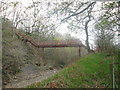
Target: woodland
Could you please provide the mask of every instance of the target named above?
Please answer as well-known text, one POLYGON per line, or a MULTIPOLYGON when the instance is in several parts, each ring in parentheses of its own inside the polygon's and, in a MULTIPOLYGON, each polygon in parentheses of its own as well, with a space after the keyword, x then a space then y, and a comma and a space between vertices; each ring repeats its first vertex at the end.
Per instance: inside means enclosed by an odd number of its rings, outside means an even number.
POLYGON ((2 82, 2 86, 0 87, 7 88, 24 88, 22 87, 31 88, 120 88, 120 75, 119 77, 120 71, 120 1, 107 1, 103 2, 98 1, 80 0, 28 0, 28 2, 21 0, 0 0, 0 24, 1 22, 0 28, 2 32, 1 35, 1 54, 2 52, 0 64, 1 69, 0 71, 2 75, 0 75, 2 82), (22 81, 29 82, 30 87, 22 81), (57 78, 62 78, 63 80, 59 79, 57 78), (57 72, 58 74, 54 76, 57 72), (73 80, 71 79, 73 75, 73 80), (50 76, 53 74, 53 77, 50 76), (33 84, 37 82, 37 84, 33 84))

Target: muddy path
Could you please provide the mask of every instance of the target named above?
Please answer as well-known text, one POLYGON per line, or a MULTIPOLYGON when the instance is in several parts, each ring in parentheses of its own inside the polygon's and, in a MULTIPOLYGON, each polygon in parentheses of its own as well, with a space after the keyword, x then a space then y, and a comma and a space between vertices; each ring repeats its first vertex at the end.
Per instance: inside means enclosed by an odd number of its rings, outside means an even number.
POLYGON ((62 69, 54 69, 56 68, 52 69, 46 69, 42 71, 36 67, 34 66, 28 65, 23 68, 22 69, 22 73, 21 74, 16 76, 13 81, 5 86, 5 88, 23 88, 34 83, 43 81, 44 80, 52 76, 60 71, 62 69))

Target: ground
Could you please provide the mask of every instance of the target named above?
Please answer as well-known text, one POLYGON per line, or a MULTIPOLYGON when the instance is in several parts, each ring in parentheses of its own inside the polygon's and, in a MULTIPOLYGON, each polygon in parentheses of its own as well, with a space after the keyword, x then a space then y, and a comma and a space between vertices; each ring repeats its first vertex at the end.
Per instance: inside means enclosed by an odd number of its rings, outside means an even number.
POLYGON ((36 82, 39 82, 46 79, 51 76, 60 71, 60 69, 57 69, 55 68, 51 70, 50 68, 44 66, 43 68, 45 69, 43 70, 44 69, 40 70, 42 68, 39 68, 36 66, 28 64, 29 65, 24 65, 26 66, 22 67, 22 69, 21 73, 20 73, 15 76, 14 75, 14 79, 12 79, 11 83, 10 83, 4 87, 9 88, 21 88, 36 82))
POLYGON ((81 59, 65 68, 57 74, 44 81, 35 83, 29 86, 26 87, 28 88, 112 88, 112 80, 110 72, 110 64, 112 60, 111 56, 107 56, 106 54, 96 53, 98 54, 91 54, 81 59))
MULTIPOLYGON (((112 87, 111 82, 112 82, 110 68, 112 67, 110 66, 111 60, 111 56, 107 56, 106 54, 97 53, 95 54, 91 54, 82 58, 78 60, 74 57, 79 55, 75 54, 75 49, 71 49, 67 48, 64 50, 62 50, 56 49, 56 51, 52 50, 44 50, 47 52, 46 55, 48 59, 49 62, 51 62, 53 65, 53 59, 56 61, 59 61, 59 59, 62 60, 58 63, 62 63, 64 65, 63 61, 67 61, 72 60, 72 62, 70 63, 74 62, 73 64, 68 66, 61 71, 58 69, 53 68, 48 66, 48 65, 41 67, 43 66, 36 66, 36 62, 37 64, 40 60, 40 50, 35 48, 32 46, 20 40, 14 33, 12 29, 12 27, 5 23, 4 25, 3 23, 3 43, 2 41, 3 46, 2 48, 3 54, 2 58, 3 64, 3 73, 1 69, 0 72, 1 74, 2 72, 3 76, 5 85, 10 88, 11 87, 19 88, 20 87, 25 87, 30 84, 29 88, 37 88, 41 87, 42 88, 46 87, 54 88, 61 87, 74 88, 94 87, 112 87), (57 73, 58 71, 59 73, 52 77, 50 77, 56 73, 57 73), (10 79, 10 80, 7 79, 8 75, 10 79), (51 59, 49 58, 52 57, 54 57, 55 58, 51 59), (70 58, 71 55, 75 56, 70 58), (46 80, 45 81, 46 78, 50 78, 46 80), (49 59, 52 60, 50 61, 49 61, 49 59), (76 60, 73 61, 73 59, 74 59, 76 60), (60 54, 59 52, 60 50, 60 54), (52 51, 52 55, 51 53, 52 51)), ((0 67, 2 67, 2 65, 0 64, 1 65, 0 67)), ((55 65, 58 66, 58 65, 59 64, 55 65)))

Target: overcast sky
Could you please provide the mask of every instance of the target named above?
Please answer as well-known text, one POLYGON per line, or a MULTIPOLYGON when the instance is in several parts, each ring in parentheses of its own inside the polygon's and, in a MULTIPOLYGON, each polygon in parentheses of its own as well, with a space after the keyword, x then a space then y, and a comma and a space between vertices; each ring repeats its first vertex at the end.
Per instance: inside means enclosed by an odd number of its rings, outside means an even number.
MULTIPOLYGON (((81 30, 82 32, 77 32, 78 33, 70 32, 70 30, 68 30, 67 26, 69 25, 67 23, 64 23, 59 26, 57 29, 58 32, 61 33, 62 35, 67 33, 67 34, 71 34, 72 36, 76 37, 81 40, 82 42, 85 43, 85 37, 86 37, 84 33, 84 30, 81 30)), ((18 1, 21 2, 23 7, 29 6, 28 5, 30 5, 30 3, 32 3, 32 0, 4 0, 10 2, 18 1)), ((92 35, 93 33, 90 33, 90 40, 89 40, 91 44, 94 44, 94 41, 93 40, 94 40, 94 37, 91 37, 91 35, 94 36, 94 35, 92 35)), ((97 4, 95 5, 95 9, 94 10, 96 10, 100 8, 101 2, 97 2, 97 4)), ((98 17, 100 12, 97 12, 94 14, 96 16, 96 18, 98 17)), ((90 23, 90 26, 89 29, 93 29, 93 27, 92 26, 94 26, 92 25, 93 22, 90 23)), ((52 2, 54 1, 56 1, 56 0, 48 0, 52 2)), ((45 1, 45 0, 40 0, 40 1, 45 1)), ((83 0, 83 1, 86 1, 86 0, 83 0)), ((58 2, 59 0, 57 0, 58 2)), ((35 0, 34 0, 35 1, 35 0)), ((88 1, 88 0, 87 0, 88 1)))

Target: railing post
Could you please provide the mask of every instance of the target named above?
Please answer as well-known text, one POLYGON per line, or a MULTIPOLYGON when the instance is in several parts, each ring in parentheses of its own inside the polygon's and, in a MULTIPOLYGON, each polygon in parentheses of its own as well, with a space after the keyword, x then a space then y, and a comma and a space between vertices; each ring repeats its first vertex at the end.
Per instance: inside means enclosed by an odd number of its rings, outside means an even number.
POLYGON ((44 60, 44 48, 42 48, 42 60, 44 60))
POLYGON ((81 56, 81 50, 79 46, 79 56, 81 56))

